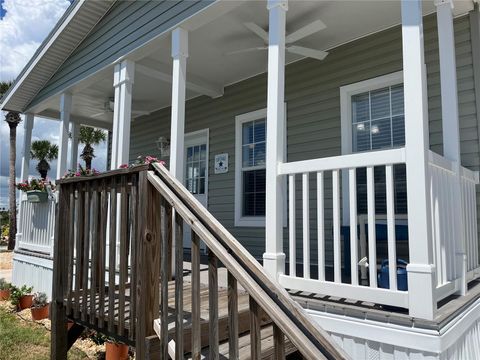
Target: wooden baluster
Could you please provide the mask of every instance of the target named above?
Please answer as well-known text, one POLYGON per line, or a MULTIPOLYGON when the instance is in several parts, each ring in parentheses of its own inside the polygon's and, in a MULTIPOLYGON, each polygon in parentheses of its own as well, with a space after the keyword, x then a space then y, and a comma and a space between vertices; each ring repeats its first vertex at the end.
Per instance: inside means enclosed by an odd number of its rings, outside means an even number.
POLYGON ((84 217, 84 231, 83 254, 83 263, 82 286, 82 301, 81 320, 87 322, 88 300, 89 271, 90 239, 90 213, 91 191, 89 182, 85 182, 85 194, 84 217))
POLYGON ((238 292, 237 281, 233 275, 228 271, 228 314, 229 348, 229 359, 238 359, 239 354, 238 341, 238 292))
POLYGON ((334 258, 334 282, 338 283, 342 283, 341 272, 341 260, 340 227, 340 170, 332 170, 332 187, 333 209, 333 236, 334 258))
POLYGON ((197 234, 192 230, 191 238, 192 242, 192 264, 191 262, 192 270, 192 297, 191 301, 192 305, 192 360, 200 360, 201 356, 201 338, 200 315, 200 240, 197 234))
POLYGON ((184 356, 184 345, 183 322, 183 220, 179 214, 174 211, 173 215, 175 222, 175 265, 175 309, 176 313, 175 320, 175 360, 183 360, 184 356))
POLYGON ((69 207, 68 222, 68 265, 67 270, 68 274, 67 285, 68 291, 66 309, 66 314, 70 317, 72 310, 72 301, 74 281, 74 275, 73 271, 74 265, 74 258, 75 236, 75 201, 76 203, 75 194, 75 188, 74 184, 68 186, 70 209, 69 207))
POLYGON ((105 306, 105 283, 106 261, 106 232, 108 212, 108 202, 107 183, 104 178, 101 183, 100 214, 100 226, 98 230, 99 246, 99 314, 98 325, 101 330, 104 326, 105 306))
POLYGON ((209 266, 208 270, 209 278, 208 282, 209 284, 209 351, 210 359, 215 360, 219 360, 219 342, 218 319, 218 278, 217 259, 214 253, 209 249, 208 256, 208 262, 209 266))
POLYGON ((117 335, 124 335, 125 325, 125 297, 128 267, 127 248, 128 221, 127 204, 127 189, 126 174, 121 177, 120 187, 121 185, 120 194, 120 241, 119 245, 120 249, 119 258, 119 292, 118 299, 119 297, 118 314, 118 322, 117 335))
POLYGON ((79 318, 80 306, 80 293, 82 281, 83 268, 82 253, 84 237, 84 208, 85 204, 84 201, 84 197, 83 184, 81 183, 77 185, 78 197, 76 209, 76 221, 75 230, 76 234, 75 269, 75 275, 74 312, 74 316, 77 320, 79 318))
POLYGON ((303 277, 309 280, 310 276, 310 218, 309 195, 309 173, 302 173, 302 196, 303 218, 303 260, 304 264, 303 269, 303 277))
POLYGON ((169 220, 167 204, 163 198, 161 204, 161 236, 160 240, 161 244, 160 261, 160 313, 161 329, 160 339, 161 359, 168 359, 168 288, 169 274, 168 263, 169 265, 168 256, 168 240, 169 236, 168 232, 169 226, 168 224, 169 220))
POLYGON ((289 228, 289 274, 291 276, 296 276, 296 218, 295 183, 295 174, 291 174, 289 177, 289 212, 288 216, 289 228))
POLYGON ((129 340, 135 340, 136 322, 136 297, 137 275, 136 266, 137 268, 137 241, 138 203, 138 175, 134 174, 131 178, 131 196, 129 226, 131 230, 130 237, 130 246, 131 250, 130 261, 130 307, 129 326, 130 324, 129 333, 129 340))
POLYGON ((376 227, 375 204, 375 194, 374 171, 374 167, 367 167, 367 200, 368 222, 368 241, 369 263, 369 277, 370 287, 377 287, 377 269, 376 246, 376 227))
POLYGON ((396 245, 395 222, 395 211, 394 204, 395 206, 393 167, 393 165, 386 165, 386 192, 387 214, 387 228, 388 248, 389 270, 389 281, 390 289, 397 290, 397 272, 396 245))
POLYGON ((94 325, 98 324, 96 323, 96 299, 98 291, 98 279, 99 257, 98 229, 99 223, 99 210, 98 187, 98 182, 93 180, 92 185, 93 190, 91 196, 92 207, 91 222, 91 252, 92 260, 90 265, 91 269, 90 286, 90 323, 94 325))
POLYGON ((110 208, 109 241, 109 260, 108 264, 109 269, 108 292, 108 328, 109 332, 115 332, 115 290, 116 286, 115 282, 116 262, 116 236, 117 214, 117 197, 116 184, 117 180, 116 177, 112 177, 110 187, 110 208))
POLYGON ((325 239, 324 216, 324 176, 323 172, 317 172, 317 224, 318 258, 318 279, 324 282, 325 278, 325 239))
POLYGON ((251 357, 252 360, 259 360, 261 356, 261 345, 260 322, 261 322, 260 315, 260 308, 254 299, 250 295, 249 299, 250 315, 250 335, 251 357))
POLYGON ((358 285, 358 254, 357 231, 357 189, 356 174, 356 170, 357 169, 353 168, 349 170, 349 189, 350 223, 350 250, 351 256, 350 260, 351 274, 351 285, 358 285))
POLYGON ((281 360, 285 359, 285 337, 283 333, 279 327, 275 324, 273 324, 273 328, 274 350, 274 359, 277 360, 281 360))

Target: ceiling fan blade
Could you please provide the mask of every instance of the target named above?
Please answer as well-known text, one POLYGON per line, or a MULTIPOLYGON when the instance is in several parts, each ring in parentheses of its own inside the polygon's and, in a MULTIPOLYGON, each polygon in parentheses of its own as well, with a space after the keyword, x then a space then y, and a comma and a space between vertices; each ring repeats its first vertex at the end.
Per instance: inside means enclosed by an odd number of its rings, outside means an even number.
POLYGON ((288 35, 285 39, 286 43, 292 43, 302 39, 310 35, 322 30, 326 28, 326 25, 320 20, 316 20, 309 24, 288 35))
POLYGON ((107 113, 107 111, 102 111, 102 112, 91 115, 91 117, 98 117, 103 115, 107 113))
POLYGON ((254 23, 250 22, 246 23, 244 23, 244 26, 248 28, 251 31, 258 36, 266 43, 268 43, 268 32, 266 31, 258 25, 254 23))
POLYGON ((285 49, 288 51, 302 56, 316 59, 320 60, 324 60, 327 56, 329 53, 325 51, 312 49, 299 46, 289 46, 285 49))
POLYGON ((269 48, 266 46, 262 47, 256 47, 244 49, 232 51, 225 54, 227 55, 232 55, 244 53, 256 51, 261 50, 266 50, 269 48))

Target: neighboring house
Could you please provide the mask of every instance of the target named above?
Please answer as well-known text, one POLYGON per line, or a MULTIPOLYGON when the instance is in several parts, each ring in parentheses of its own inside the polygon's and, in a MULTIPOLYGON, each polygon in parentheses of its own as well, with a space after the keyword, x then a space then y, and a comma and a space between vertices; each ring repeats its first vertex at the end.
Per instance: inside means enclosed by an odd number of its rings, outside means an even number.
MULTIPOLYGON (((4 97, 1 108, 26 113, 22 179, 28 168, 33 115, 60 120, 59 178, 76 161, 78 144, 77 130, 81 123, 110 130, 109 159, 112 170, 143 155, 154 155, 166 161, 170 171, 264 267, 354 359, 474 359, 479 357, 480 306, 478 216, 480 153, 480 11, 476 1, 433 0, 361 1, 289 1, 218 1, 75 1, 4 97), (407 266, 402 275, 394 276, 396 260, 407 266), (67 161, 68 131, 73 132, 71 158, 67 161)), ((21 201, 18 241, 14 259, 14 281, 50 290, 53 249, 54 203, 35 205, 21 201)), ((184 248, 188 254, 193 242, 189 231, 184 232, 184 248)))

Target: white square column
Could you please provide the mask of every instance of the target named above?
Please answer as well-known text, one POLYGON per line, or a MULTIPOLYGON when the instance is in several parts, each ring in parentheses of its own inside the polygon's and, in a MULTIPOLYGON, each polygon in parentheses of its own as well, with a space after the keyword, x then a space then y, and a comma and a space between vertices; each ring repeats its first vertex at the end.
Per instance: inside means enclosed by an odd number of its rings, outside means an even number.
POLYGON ((424 57, 423 21, 422 16, 422 0, 402 0, 402 26, 405 120, 407 188, 409 246, 410 263, 407 267, 408 275, 409 315, 425 319, 433 319, 436 310, 435 289, 435 268, 433 264, 433 256, 431 227, 430 192, 428 170, 428 163, 429 141, 427 95, 426 67, 424 57))
POLYGON ((283 251, 283 221, 286 192, 283 183, 282 178, 278 173, 278 166, 285 161, 284 157, 285 137, 285 108, 284 103, 285 81, 285 47, 286 13, 288 9, 288 0, 269 0, 267 6, 269 13, 268 74, 267 99, 266 176, 266 227, 265 231, 266 241, 266 250, 263 256, 264 267, 271 276, 277 278, 279 273, 284 273, 285 265, 285 255, 283 251))
POLYGON ((173 60, 172 83, 171 127, 170 162, 170 173, 183 183, 184 177, 184 144, 185 122, 185 109, 186 87, 186 60, 188 57, 188 32, 180 27, 172 31, 172 56, 173 60))
POLYGON ((71 132, 71 146, 70 159, 69 166, 70 164, 70 169, 73 171, 77 169, 78 151, 79 139, 79 135, 80 127, 81 125, 75 122, 73 122, 72 121, 70 130, 71 132))
POLYGON ((67 169, 67 156, 69 133, 69 127, 71 114, 72 104, 72 95, 68 93, 62 93, 60 100, 60 115, 59 138, 59 147, 57 165, 57 171, 56 178, 59 179, 62 177, 67 169))
POLYGON ((30 113, 26 113, 24 121, 24 141, 22 159, 21 177, 21 181, 28 179, 29 173, 30 160, 31 156, 30 157, 31 144, 32 134, 34 119, 34 115, 30 113))
POLYGON ((456 59, 455 56, 455 39, 453 21, 453 0, 436 0, 437 24, 438 33, 441 88, 442 123, 443 137, 443 149, 444 157, 452 161, 456 164, 455 168, 456 174, 454 193, 455 202, 452 207, 452 219, 455 237, 445 240, 455 242, 455 249, 456 253, 449 256, 454 256, 455 268, 455 278, 462 278, 461 285, 458 293, 464 295, 467 290, 466 270, 467 265, 465 236, 462 212, 461 169, 460 139, 456 59))
POLYGON ((115 65, 114 70, 114 81, 115 95, 114 100, 112 145, 111 164, 111 170, 117 169, 121 165, 129 162, 130 133, 132 101, 132 89, 134 81, 135 63, 129 60, 125 60, 115 65))

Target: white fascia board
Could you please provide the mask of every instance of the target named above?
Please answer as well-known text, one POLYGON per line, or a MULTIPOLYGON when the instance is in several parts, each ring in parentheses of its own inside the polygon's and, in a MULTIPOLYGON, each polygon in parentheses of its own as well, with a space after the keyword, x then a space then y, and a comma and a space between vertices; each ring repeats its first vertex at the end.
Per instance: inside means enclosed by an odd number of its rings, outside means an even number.
POLYGON ((52 45, 70 22, 76 15, 85 2, 85 0, 79 0, 75 7, 63 22, 58 28, 53 36, 49 40, 37 55, 34 61, 28 66, 27 70, 23 72, 20 79, 14 82, 14 86, 6 95, 0 105, 0 109, 3 109, 6 103, 10 100, 13 95, 23 83, 25 80, 52 45))

